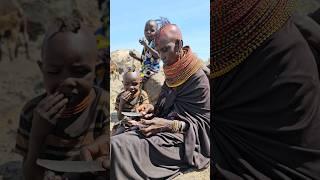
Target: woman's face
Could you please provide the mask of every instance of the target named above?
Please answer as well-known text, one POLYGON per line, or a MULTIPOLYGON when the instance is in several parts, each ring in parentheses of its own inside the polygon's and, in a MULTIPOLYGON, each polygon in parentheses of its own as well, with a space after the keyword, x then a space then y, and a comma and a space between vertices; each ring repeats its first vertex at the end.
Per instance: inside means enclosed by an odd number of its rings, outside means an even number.
POLYGON ((162 58, 163 63, 168 66, 173 64, 174 63, 178 60, 180 47, 179 40, 174 41, 169 38, 160 38, 158 45, 157 43, 157 47, 161 60, 162 58))

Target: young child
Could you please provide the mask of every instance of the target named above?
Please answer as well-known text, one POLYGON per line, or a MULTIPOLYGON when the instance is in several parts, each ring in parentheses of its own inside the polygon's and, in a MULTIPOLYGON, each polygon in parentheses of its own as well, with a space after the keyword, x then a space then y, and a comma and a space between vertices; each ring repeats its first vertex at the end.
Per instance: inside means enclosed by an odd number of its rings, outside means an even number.
POLYGON ((124 112, 135 112, 137 107, 141 105, 142 104, 147 104, 149 103, 149 99, 147 93, 143 90, 141 88, 141 79, 138 72, 136 71, 129 71, 124 73, 123 78, 123 85, 124 91, 123 91, 117 95, 115 106, 115 110, 117 110, 118 119, 120 122, 114 126, 112 133, 113 135, 118 134, 123 132, 129 128, 128 124, 123 124, 122 121, 124 117, 121 113, 124 112))
POLYGON ((158 25, 156 21, 154 20, 148 20, 145 25, 144 32, 145 38, 140 39, 139 42, 144 47, 142 53, 141 57, 138 57, 137 54, 132 51, 129 52, 129 55, 135 59, 139 60, 142 64, 141 75, 143 77, 142 82, 143 83, 149 79, 152 75, 159 72, 160 68, 160 58, 159 54, 155 49, 154 37, 158 29, 158 25))
MULTIPOLYGON (((102 89, 93 86, 95 74, 95 64, 97 57, 96 39, 91 30, 82 23, 81 20, 75 17, 65 17, 63 18, 57 18, 55 22, 49 27, 44 39, 42 47, 42 60, 38 62, 40 68, 42 73, 46 93, 34 98, 25 105, 22 111, 20 119, 16 143, 16 151, 23 156, 23 173, 26 180, 32 180, 43 179, 44 173, 44 169, 36 164, 37 158, 55 160, 80 160, 80 149, 85 146, 94 144, 100 139, 109 139, 109 112, 107 92, 102 89)), ((107 151, 104 155, 108 155, 107 151)))

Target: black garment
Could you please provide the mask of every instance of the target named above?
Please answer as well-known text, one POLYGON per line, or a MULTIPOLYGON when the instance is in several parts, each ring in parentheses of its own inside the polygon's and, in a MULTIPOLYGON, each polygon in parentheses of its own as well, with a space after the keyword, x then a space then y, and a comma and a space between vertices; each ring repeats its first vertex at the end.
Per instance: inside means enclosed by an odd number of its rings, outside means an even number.
POLYGON ((212 80, 213 92, 212 101, 213 133, 212 150, 215 164, 214 175, 217 179, 312 179, 320 179, 320 88, 317 65, 311 50, 306 41, 290 19, 283 28, 274 34, 260 47, 251 54, 245 61, 228 73, 218 78, 212 80))

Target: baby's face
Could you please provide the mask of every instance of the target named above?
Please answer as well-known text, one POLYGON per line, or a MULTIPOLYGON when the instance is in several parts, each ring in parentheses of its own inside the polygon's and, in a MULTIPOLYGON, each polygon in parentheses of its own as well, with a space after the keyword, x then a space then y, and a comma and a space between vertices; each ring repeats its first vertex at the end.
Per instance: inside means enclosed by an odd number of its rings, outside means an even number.
POLYGON ((145 26, 144 33, 144 34, 146 38, 149 42, 153 40, 155 36, 157 29, 157 23, 154 21, 148 21, 145 26))
POLYGON ((129 72, 124 75, 123 82, 124 88, 126 91, 130 91, 132 95, 136 95, 139 91, 140 87, 140 78, 138 73, 134 72, 129 72))
POLYGON ((57 91, 62 93, 68 97, 70 104, 78 104, 82 99, 88 95, 93 85, 95 74, 94 72, 95 62, 97 58, 97 51, 94 37, 88 36, 80 30, 80 32, 76 34, 69 32, 60 32, 48 41, 46 45, 43 48, 43 59, 40 65, 43 75, 45 88, 48 94, 52 94, 57 91))

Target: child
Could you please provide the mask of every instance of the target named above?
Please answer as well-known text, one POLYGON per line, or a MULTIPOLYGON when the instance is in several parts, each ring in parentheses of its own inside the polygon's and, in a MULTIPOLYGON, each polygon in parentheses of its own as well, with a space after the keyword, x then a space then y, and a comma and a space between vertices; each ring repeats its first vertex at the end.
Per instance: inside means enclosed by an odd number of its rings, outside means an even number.
POLYGON ((148 104, 149 102, 148 96, 146 92, 140 88, 141 79, 138 72, 134 71, 129 71, 123 74, 123 81, 124 91, 123 91, 118 95, 116 99, 115 108, 117 111, 118 119, 120 123, 116 124, 113 129, 113 135, 121 133, 130 127, 126 124, 121 123, 123 119, 125 117, 120 113, 125 112, 135 112, 137 107, 142 104, 148 104))
POLYGON ((37 158, 56 160, 80 160, 80 149, 85 146, 92 144, 100 139, 109 139, 109 113, 107 92, 102 89, 93 86, 95 72, 94 72, 97 56, 96 41, 92 31, 83 24, 80 19, 73 17, 56 18, 55 23, 51 25, 46 33, 42 47, 42 51, 41 55, 42 59, 38 64, 42 72, 44 83, 46 93, 34 98, 25 105, 22 111, 18 131, 16 145, 16 149, 23 157, 23 172, 26 180, 32 180, 43 179, 44 173, 44 169, 36 164, 37 158))
POLYGON ((160 58, 159 54, 155 49, 155 47, 154 38, 158 28, 158 23, 154 20, 148 20, 145 25, 144 33, 145 37, 145 38, 140 39, 139 42, 144 47, 142 53, 141 57, 139 57, 132 51, 129 52, 129 55, 135 59, 139 60, 142 64, 141 76, 143 77, 142 83, 143 81, 143 83, 149 79, 152 75, 159 72, 160 68, 160 58))

